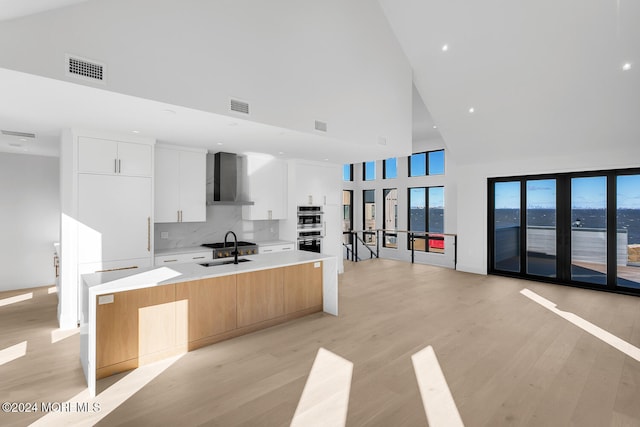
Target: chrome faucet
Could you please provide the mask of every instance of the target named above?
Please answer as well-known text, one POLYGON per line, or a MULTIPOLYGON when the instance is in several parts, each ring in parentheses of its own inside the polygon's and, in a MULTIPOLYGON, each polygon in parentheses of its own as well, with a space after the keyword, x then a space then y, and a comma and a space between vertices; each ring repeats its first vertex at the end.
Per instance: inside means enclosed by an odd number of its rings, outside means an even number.
POLYGON ((232 253, 233 253, 234 257, 234 264, 238 264, 238 243, 236 234, 232 231, 228 231, 225 235, 224 242, 224 246, 226 249, 227 243, 227 238, 229 234, 233 235, 234 241, 234 249, 232 253))

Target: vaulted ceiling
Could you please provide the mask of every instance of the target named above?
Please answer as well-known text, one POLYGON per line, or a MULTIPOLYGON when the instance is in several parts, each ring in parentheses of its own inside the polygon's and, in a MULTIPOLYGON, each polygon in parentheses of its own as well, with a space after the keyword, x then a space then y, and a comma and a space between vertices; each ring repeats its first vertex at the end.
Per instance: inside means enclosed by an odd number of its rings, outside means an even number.
POLYGON ((640 145, 640 2, 633 0, 546 0, 524 1, 496 0, 379 0, 388 19, 413 68, 415 84, 450 150, 461 164, 518 156, 580 155, 584 150, 605 152, 640 145))
MULTIPOLYGON (((622 150, 640 144, 640 3, 634 0, 561 0, 514 1, 504 0, 378 0, 412 68, 415 87, 426 108, 419 104, 414 109, 423 111, 414 115, 414 138, 442 138, 456 160, 462 164, 525 156, 579 155, 583 151, 607 153, 610 149, 622 150)), ((1 20, 80 2, 76 0, 0 0, 1 20)))

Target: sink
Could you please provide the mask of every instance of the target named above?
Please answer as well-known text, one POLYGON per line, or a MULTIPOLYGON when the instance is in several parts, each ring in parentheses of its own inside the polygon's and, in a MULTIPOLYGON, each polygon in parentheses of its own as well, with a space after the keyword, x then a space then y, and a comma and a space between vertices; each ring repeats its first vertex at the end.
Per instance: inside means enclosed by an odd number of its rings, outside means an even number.
MULTIPOLYGON (((234 264, 234 260, 225 260, 223 261, 215 261, 207 263, 198 264, 204 267, 211 267, 223 265, 234 264)), ((250 259, 240 258, 239 260, 238 258, 238 263, 242 263, 251 261, 250 259)))

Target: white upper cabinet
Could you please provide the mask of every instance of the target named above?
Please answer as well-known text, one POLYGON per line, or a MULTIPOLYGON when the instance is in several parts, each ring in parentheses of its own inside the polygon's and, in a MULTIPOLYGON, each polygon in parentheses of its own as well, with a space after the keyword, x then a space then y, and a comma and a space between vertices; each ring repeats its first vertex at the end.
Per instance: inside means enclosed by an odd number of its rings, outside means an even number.
POLYGON ((86 137, 78 137, 78 172, 83 173, 91 173, 115 175, 138 176, 152 177, 152 145, 118 141, 86 137))
POLYGON ((254 201, 254 205, 243 206, 242 213, 243 219, 248 220, 278 220, 287 218, 287 163, 266 155, 247 155, 246 174, 247 194, 250 201, 254 201))
POLYGON ((180 149, 157 146, 155 154, 155 223, 182 222, 206 222, 206 151, 202 150, 194 151, 186 149, 180 149))

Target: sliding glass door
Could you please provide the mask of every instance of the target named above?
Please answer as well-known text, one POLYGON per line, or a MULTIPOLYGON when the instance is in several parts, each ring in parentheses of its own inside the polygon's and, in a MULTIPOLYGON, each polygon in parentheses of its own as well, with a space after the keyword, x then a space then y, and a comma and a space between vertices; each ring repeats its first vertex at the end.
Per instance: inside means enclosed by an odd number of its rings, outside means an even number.
POLYGON ((630 174, 617 176, 616 206, 617 262, 617 271, 616 284, 622 288, 631 289, 640 289, 640 174, 630 174))
POLYGON ((528 277, 551 282, 626 292, 640 292, 640 169, 628 170, 499 178, 489 179, 489 222, 488 227, 489 253, 488 272, 519 277, 528 277))
POLYGON ((594 176, 586 177, 571 178, 571 280, 576 281, 600 285, 607 285, 607 178, 603 176, 594 176))
POLYGON ((557 232, 556 228, 557 214, 556 206, 557 200, 556 179, 546 179, 542 180, 526 180, 526 272, 532 275, 556 278, 557 262, 557 232))

